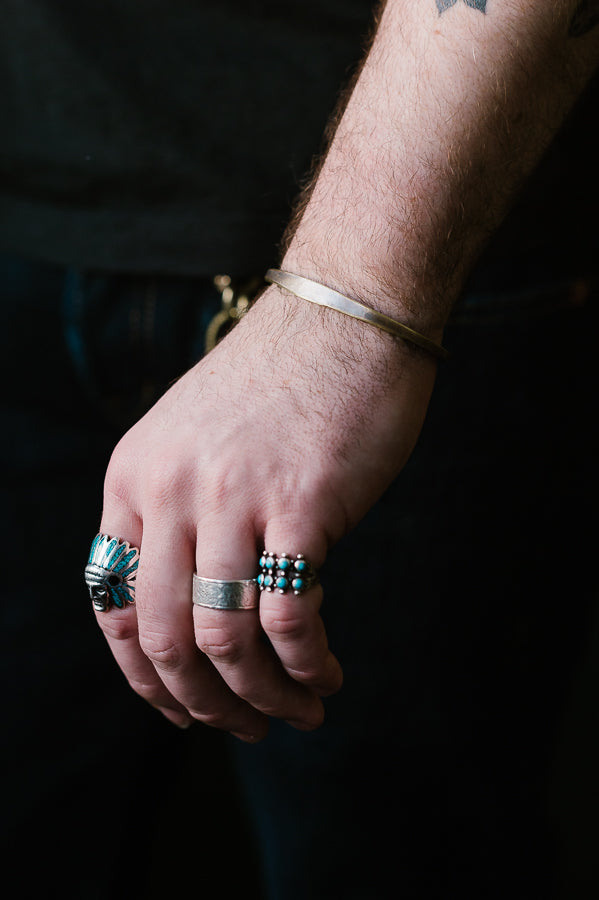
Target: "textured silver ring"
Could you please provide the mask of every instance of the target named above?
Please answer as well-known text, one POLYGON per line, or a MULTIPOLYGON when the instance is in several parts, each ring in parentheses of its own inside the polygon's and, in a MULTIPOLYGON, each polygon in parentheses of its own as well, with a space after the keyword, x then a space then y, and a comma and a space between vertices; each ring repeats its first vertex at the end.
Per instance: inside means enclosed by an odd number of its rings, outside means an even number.
POLYGON ((206 578, 194 574, 193 578, 192 599, 194 604, 202 607, 225 610, 252 609, 258 607, 259 591, 256 579, 234 580, 225 580, 206 578))
POLYGON ((105 612, 112 607, 122 609, 135 602, 135 586, 139 557, 139 550, 120 538, 100 533, 93 540, 85 572, 85 579, 95 611, 105 612))

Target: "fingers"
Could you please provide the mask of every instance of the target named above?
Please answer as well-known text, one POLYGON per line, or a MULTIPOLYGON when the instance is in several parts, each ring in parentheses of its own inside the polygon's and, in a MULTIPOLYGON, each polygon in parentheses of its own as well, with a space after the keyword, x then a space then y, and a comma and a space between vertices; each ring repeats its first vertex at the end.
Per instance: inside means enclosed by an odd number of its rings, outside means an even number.
MULTIPOLYGON (((137 610, 135 605, 129 605, 122 609, 111 609, 105 612, 96 612, 96 619, 118 664, 135 692, 160 711, 168 719, 180 727, 188 727, 192 720, 185 708, 170 693, 158 676, 154 667, 142 650, 139 643, 137 610)), ((140 548, 142 541, 142 527, 140 519, 126 508, 113 508, 104 516, 101 527, 102 532, 128 541, 132 547, 140 548)))
MULTIPOLYGON (((197 539, 184 531, 172 509, 155 510, 143 521, 119 500, 107 495, 101 532, 127 540, 141 551, 137 576, 135 605, 97 613, 97 619, 116 659, 134 690, 177 725, 188 726, 194 719, 231 732, 247 740, 258 740, 266 734, 269 716, 280 718, 305 731, 321 725, 324 713, 321 697, 338 691, 342 680, 341 666, 330 651, 320 612, 322 592, 318 585, 300 595, 262 592, 258 609, 228 610, 205 608, 191 604, 193 570, 206 577, 226 580, 255 577, 264 541, 257 539, 252 524, 241 516, 234 522, 223 522, 223 515, 201 515, 197 539)), ((318 542, 297 523, 289 522, 269 526, 266 543, 278 552, 303 550, 308 559, 318 562, 325 556, 318 542)))
MULTIPOLYGON (((323 597, 322 588, 317 585, 296 596, 291 590, 281 594, 277 591, 262 591, 260 602, 260 616, 261 624, 286 672, 295 680, 322 696, 327 696, 339 690, 343 679, 341 666, 330 650, 324 624, 319 612, 323 597)), ((288 519, 270 522, 267 530, 265 547, 280 556, 284 553, 294 556, 300 553, 317 569, 323 561, 325 554, 323 543, 304 521, 288 519)))
POLYGON ((175 724, 185 727, 195 720, 235 733, 247 740, 257 740, 267 732, 267 720, 231 691, 195 645, 191 605, 191 578, 194 566, 193 548, 179 532, 169 533, 168 528, 157 523, 156 533, 147 528, 142 532, 141 519, 117 502, 113 504, 108 496, 101 527, 103 533, 120 537, 141 550, 137 575, 135 605, 96 613, 96 617, 117 662, 134 690, 175 724))
POLYGON ((284 594, 263 592, 261 596, 260 609, 261 624, 286 672, 296 681, 306 686, 321 696, 327 696, 338 691, 342 683, 342 671, 339 663, 330 650, 324 624, 318 612, 322 601, 322 589, 317 586, 298 596, 290 592, 284 594))
POLYGON ((178 529, 166 521, 155 520, 144 532, 144 544, 140 562, 137 589, 137 605, 140 648, 152 664, 169 693, 184 707, 193 718, 209 725, 245 736, 249 739, 258 739, 266 734, 268 724, 266 718, 229 688, 209 661, 198 649, 194 636, 192 602, 192 576, 194 568, 194 546, 178 529))
POLYGON ((117 662, 133 690, 164 715, 169 720, 180 727, 187 727, 193 720, 185 708, 175 700, 158 676, 153 665, 140 648, 138 634, 137 615, 134 606, 123 610, 114 610, 97 614, 98 622, 117 662))
MULTIPOLYGON (((266 715, 284 719, 299 728, 307 730, 317 727, 323 720, 323 707, 317 693, 291 676, 285 670, 272 647, 264 638, 257 610, 223 610, 194 606, 194 619, 197 644, 233 692, 266 715)), ((196 559, 197 571, 201 576, 226 580, 253 577, 256 573, 258 556, 252 528, 240 522, 233 530, 222 531, 222 522, 203 520, 197 544, 196 559)))

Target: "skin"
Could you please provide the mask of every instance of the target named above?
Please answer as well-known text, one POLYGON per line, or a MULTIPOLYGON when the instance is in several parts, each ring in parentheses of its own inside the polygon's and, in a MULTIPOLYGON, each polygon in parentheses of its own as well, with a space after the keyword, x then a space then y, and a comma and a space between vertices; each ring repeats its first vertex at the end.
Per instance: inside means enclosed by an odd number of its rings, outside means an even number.
MULTIPOLYGON (((196 719, 252 742, 265 736, 271 715, 307 731, 323 722, 323 697, 340 689, 342 668, 329 649, 320 611, 323 593, 319 586, 301 596, 262 593, 259 610, 221 611, 191 606, 192 572, 216 579, 254 577, 260 551, 302 553, 320 568, 329 548, 354 526, 400 472, 418 439, 434 383, 437 363, 431 356, 374 328, 270 286, 240 323, 211 353, 178 381, 116 447, 106 477, 102 530, 141 548, 135 607, 96 614, 107 641, 134 690, 182 727, 196 719)), ((405 323, 440 342, 447 317, 474 262, 597 64, 599 42, 595 28, 574 39, 568 33, 578 2, 533 4, 518 0, 444 4, 389 1, 378 17, 377 33, 348 99, 343 99, 331 130, 334 136, 300 204, 287 239, 282 268, 315 279, 405 323)), ((385 597, 378 597, 364 628, 385 628, 385 597)))

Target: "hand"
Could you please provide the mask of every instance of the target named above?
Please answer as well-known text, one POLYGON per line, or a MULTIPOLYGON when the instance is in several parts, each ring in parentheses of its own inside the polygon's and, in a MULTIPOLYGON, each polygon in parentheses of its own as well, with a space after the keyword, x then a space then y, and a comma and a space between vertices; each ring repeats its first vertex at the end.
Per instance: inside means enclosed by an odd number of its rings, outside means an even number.
POLYGON ((316 568, 323 566, 328 548, 361 518, 405 463, 419 434, 437 368, 432 358, 373 328, 270 288, 229 336, 173 386, 117 446, 106 475, 102 532, 126 539, 141 550, 134 607, 96 614, 116 659, 134 689, 179 726, 198 720, 231 732, 246 740, 258 740, 266 734, 269 716, 281 718, 300 729, 313 729, 323 721, 322 697, 339 690, 342 680, 341 666, 330 651, 320 611, 323 590, 318 585, 301 595, 262 592, 259 610, 214 610, 191 605, 192 573, 222 579, 254 578, 261 550, 304 554, 316 568))

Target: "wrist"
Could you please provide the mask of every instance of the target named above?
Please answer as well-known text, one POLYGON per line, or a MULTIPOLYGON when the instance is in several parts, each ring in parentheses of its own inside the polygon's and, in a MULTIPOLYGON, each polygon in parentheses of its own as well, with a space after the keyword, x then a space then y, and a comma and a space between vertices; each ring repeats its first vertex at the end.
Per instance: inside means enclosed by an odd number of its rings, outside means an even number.
POLYGON ((366 305, 314 280, 276 268, 270 268, 266 273, 265 278, 267 282, 275 284, 301 299, 320 307, 331 309, 341 314, 381 330, 410 344, 425 350, 438 359, 447 359, 448 352, 437 342, 394 318, 385 315, 366 305))
POLYGON ((434 283, 429 270, 426 285, 423 280, 410 279, 408 273, 400 271, 392 258, 384 259, 372 245, 349 242, 354 252, 349 252, 348 241, 339 241, 343 245, 338 253, 333 247, 334 241, 327 243, 304 237, 300 232, 287 249, 281 264, 281 269, 314 281, 410 328, 438 344, 442 343, 444 326, 459 289, 443 285, 438 281, 434 283))
POLYGON ((435 372, 437 361, 432 353, 368 323, 344 314, 336 309, 318 305, 274 284, 265 290, 239 326, 250 326, 252 346, 262 345, 272 348, 272 353, 265 351, 270 359, 289 360, 294 374, 300 382, 307 378, 320 382, 324 393, 339 389, 365 398, 384 391, 390 399, 405 380, 409 371, 414 373, 435 372))

